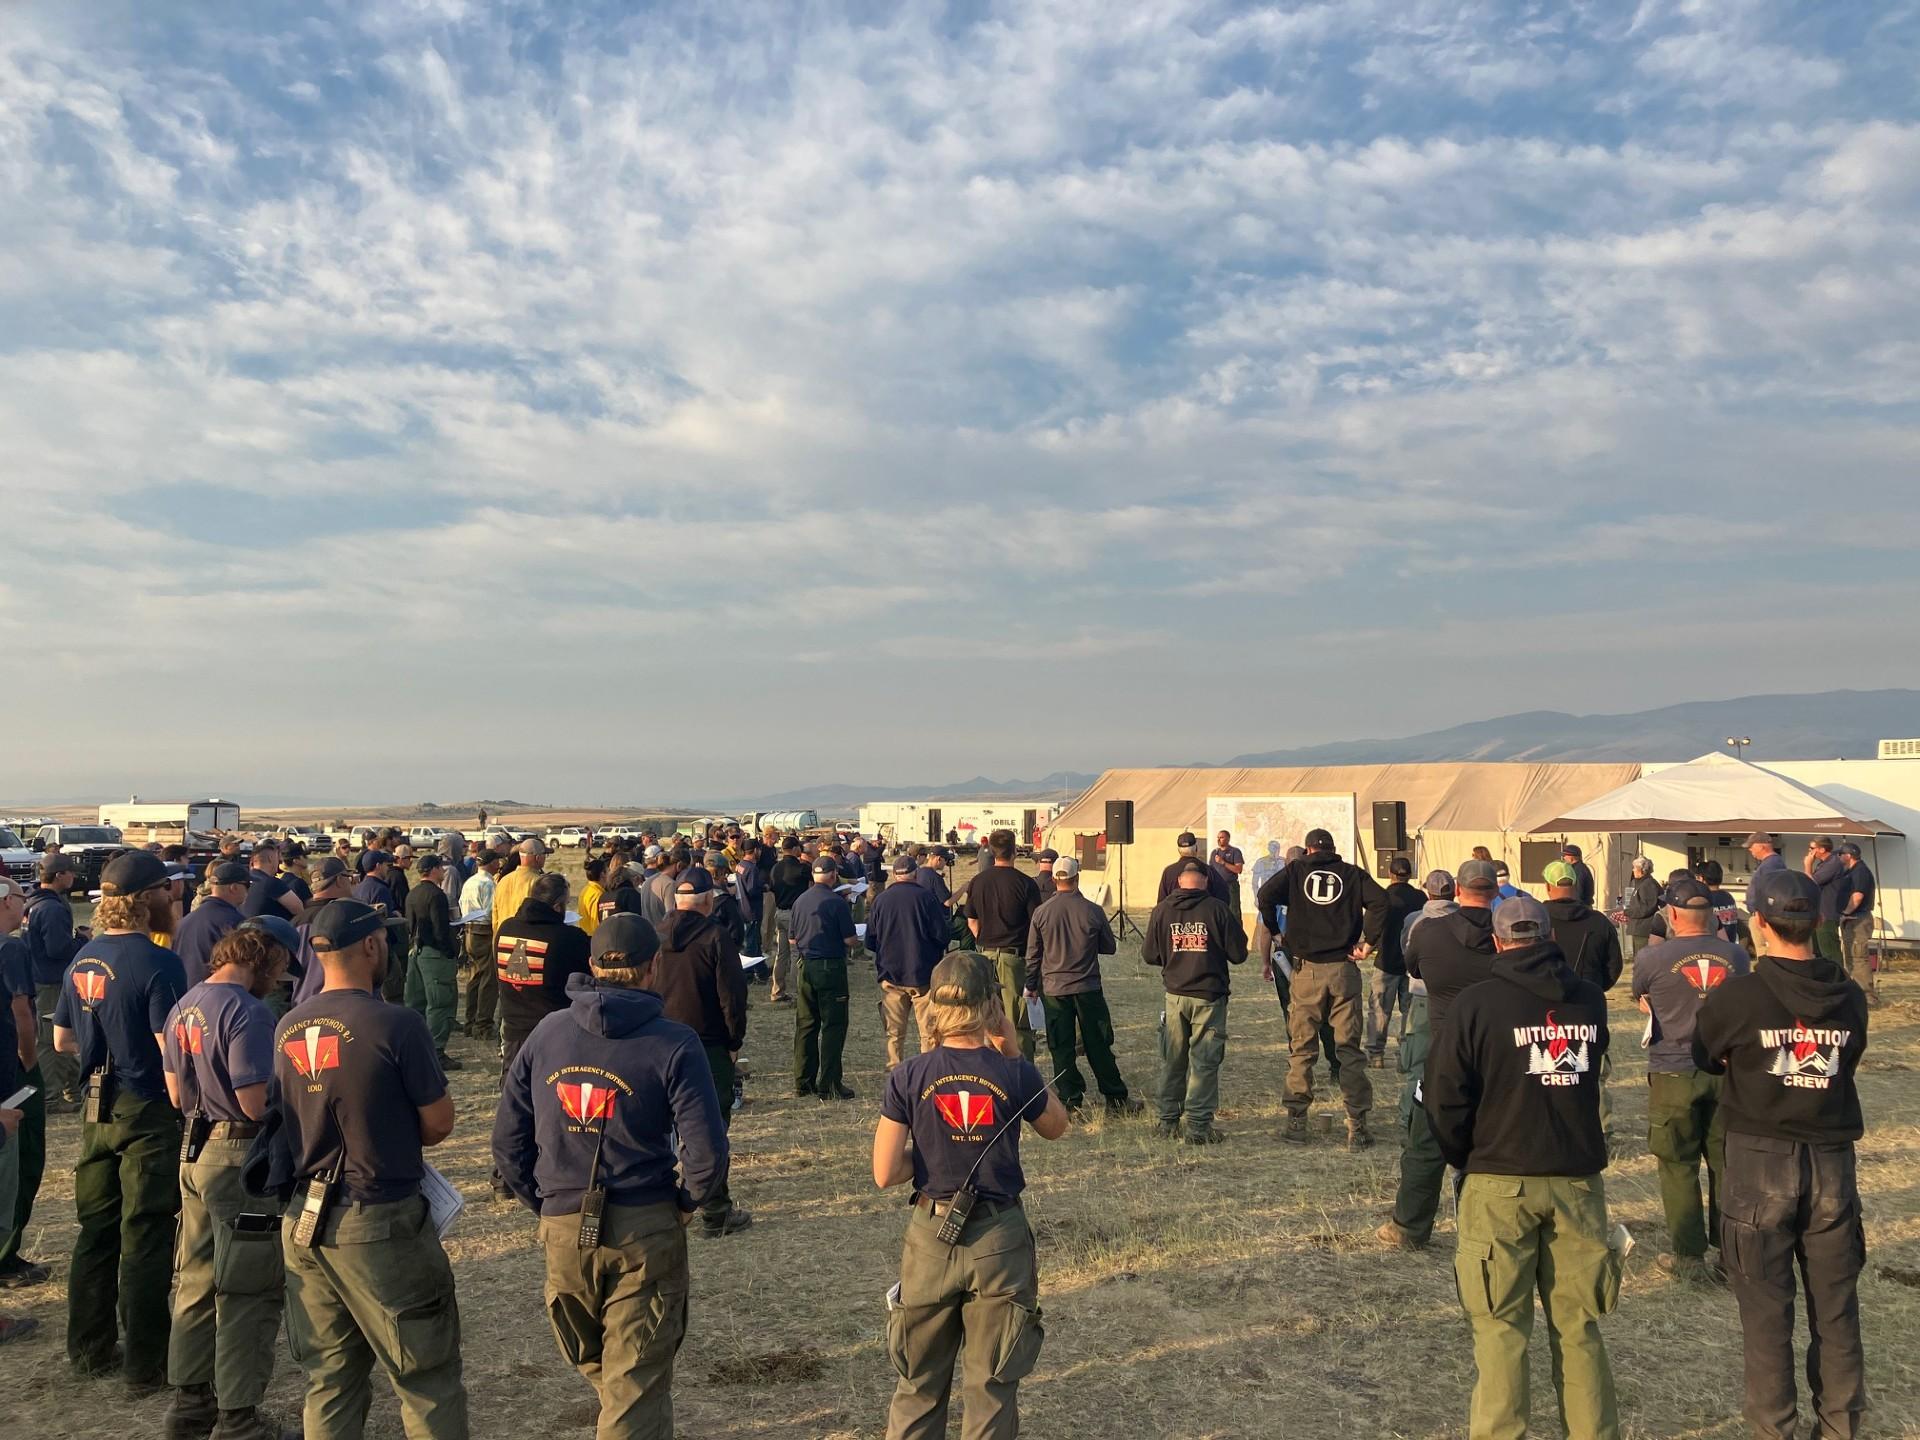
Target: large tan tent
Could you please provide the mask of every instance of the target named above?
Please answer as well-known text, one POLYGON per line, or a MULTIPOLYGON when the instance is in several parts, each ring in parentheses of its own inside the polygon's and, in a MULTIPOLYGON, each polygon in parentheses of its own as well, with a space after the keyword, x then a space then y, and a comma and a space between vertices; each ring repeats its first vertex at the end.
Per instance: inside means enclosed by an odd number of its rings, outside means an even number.
POLYGON ((1177 856, 1176 838, 1182 830, 1205 831, 1210 796, 1353 796, 1356 834, 1335 836, 1342 853, 1373 870, 1370 817, 1374 801, 1403 801, 1416 872, 1455 867, 1479 844, 1509 864, 1517 884, 1523 878, 1522 840, 1580 843, 1600 883, 1602 904, 1619 888, 1624 876, 1614 877, 1613 838, 1603 830, 1535 832, 1538 826, 1640 777, 1638 763, 1439 763, 1287 768, 1198 768, 1109 770, 1054 820, 1048 841, 1063 853, 1079 853, 1078 837, 1101 834, 1108 800, 1134 801, 1134 844, 1112 847, 1100 879, 1107 883, 1110 904, 1123 876, 1126 908, 1147 909, 1155 902, 1160 871, 1177 856))

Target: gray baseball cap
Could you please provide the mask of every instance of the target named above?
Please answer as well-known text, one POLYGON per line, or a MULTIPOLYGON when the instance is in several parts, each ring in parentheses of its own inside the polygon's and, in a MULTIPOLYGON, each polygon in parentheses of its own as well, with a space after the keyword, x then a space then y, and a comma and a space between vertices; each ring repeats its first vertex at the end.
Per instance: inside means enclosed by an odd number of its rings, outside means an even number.
POLYGON ((1435 870, 1426 877, 1423 887, 1426 893, 1432 898, 1446 898, 1454 896, 1456 887, 1454 877, 1446 870, 1435 870))
POLYGON ((1511 943, 1526 943, 1552 937, 1551 920, 1543 904, 1530 895, 1523 893, 1505 900, 1494 910, 1493 929, 1497 939, 1511 943))
POLYGON ((1462 889, 1481 891, 1498 890, 1498 874, 1492 862, 1480 860, 1467 860, 1460 865, 1455 876, 1457 886, 1462 889))

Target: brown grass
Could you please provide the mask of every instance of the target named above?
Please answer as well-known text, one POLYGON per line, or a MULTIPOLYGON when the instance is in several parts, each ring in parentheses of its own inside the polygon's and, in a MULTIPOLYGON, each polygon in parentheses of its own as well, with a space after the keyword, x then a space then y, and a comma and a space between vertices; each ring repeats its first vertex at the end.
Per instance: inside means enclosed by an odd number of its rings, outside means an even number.
MULTIPOLYGON (((1027 1433, 1037 1436, 1463 1436, 1472 1371, 1466 1327, 1452 1292, 1450 1220, 1425 1254, 1385 1253, 1371 1241, 1398 1177, 1390 1123, 1382 1145, 1357 1157, 1332 1144, 1285 1150, 1275 1138, 1286 1044, 1271 991, 1249 970, 1237 989, 1220 1119, 1232 1142, 1200 1153, 1152 1140, 1144 1123, 1091 1123, 1051 1146, 1027 1135, 1028 1209, 1038 1236, 1048 1340, 1035 1376, 1021 1388, 1027 1433)), ((752 1103, 735 1121, 734 1195, 756 1213, 753 1229, 723 1241, 692 1240, 693 1306, 675 1389, 680 1436, 880 1437, 892 1374, 881 1345, 882 1293, 895 1277, 904 1197, 873 1190, 867 1168, 883 1054, 872 980, 857 965, 848 1076, 860 1099, 843 1107, 786 1097, 791 1016, 758 1000, 749 1045, 752 1103)), ((458 1279, 476 1438, 546 1435, 591 1435, 594 1408, 585 1384, 560 1361, 542 1312, 541 1261, 530 1216, 486 1200, 492 1086, 473 1044, 455 1047, 474 1066, 454 1077, 460 1128, 434 1159, 469 1194, 470 1208, 449 1245, 458 1279)), ((1665 1240, 1652 1161, 1640 1142, 1607 1172, 1612 1209, 1638 1240, 1619 1311, 1604 1323, 1629 1436, 1739 1436, 1740 1325, 1725 1289, 1668 1281, 1651 1266, 1665 1240)), ((1860 1170, 1868 1207, 1869 1263, 1861 1283, 1875 1435, 1920 1434, 1920 1378, 1910 1341, 1920 1322, 1920 1154, 1912 1067, 1920 1063, 1920 981, 1891 975, 1861 1080, 1869 1124, 1860 1170)), ((156 1434, 164 1399, 129 1407, 116 1383, 71 1380, 61 1353, 65 1287, 0 1296, 45 1322, 40 1336, 5 1350, 0 1433, 84 1437, 156 1434)), ((1106 967, 1125 1077, 1140 1091, 1152 1082, 1158 985, 1129 949, 1106 967)), ((28 1251, 58 1261, 70 1241, 75 1120, 55 1120, 52 1167, 28 1251)), ((1615 1008, 1621 1042, 1613 1091, 1621 1136, 1644 1139, 1643 1065, 1623 1000, 1615 1008)), ((1535 1336, 1535 1434, 1556 1434, 1543 1340, 1535 1336)), ((300 1376, 284 1357, 270 1400, 289 1416, 298 1409, 300 1376)), ((370 1435, 401 1434, 391 1396, 379 1381, 370 1435)), ((1395 1097, 1390 1069, 1376 1104, 1384 1122, 1395 1097)))

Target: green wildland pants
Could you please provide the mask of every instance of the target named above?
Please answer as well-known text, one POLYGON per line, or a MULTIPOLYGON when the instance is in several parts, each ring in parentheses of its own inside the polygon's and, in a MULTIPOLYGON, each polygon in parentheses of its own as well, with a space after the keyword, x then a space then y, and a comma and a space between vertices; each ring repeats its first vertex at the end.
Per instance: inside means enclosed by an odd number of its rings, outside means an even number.
POLYGON ((258 1406, 272 1377, 283 1303, 285 1275, 278 1225, 237 1227, 240 1215, 278 1217, 279 1202, 250 1196, 241 1180, 242 1168, 252 1141, 246 1139, 209 1139, 197 1161, 179 1166, 181 1205, 167 1383, 177 1387, 211 1385, 221 1409, 245 1409, 258 1406))
POLYGON ((994 962, 998 977, 1003 1007, 1009 1019, 1013 1021, 1023 1054, 1029 1060, 1033 1060, 1037 1049, 1037 1037, 1031 1025, 1024 994, 1026 963, 1025 958, 1013 949, 997 948, 979 952, 994 962))
POLYGON ((848 1027, 849 990, 846 959, 842 958, 802 959, 796 995, 795 1088, 830 1095, 842 1081, 842 1058, 848 1027))
MULTIPOLYGON (((723 1045, 703 1045, 719 1100, 723 1130, 730 1130, 735 1078, 735 1065, 730 1052, 723 1045)), ((724 1180, 702 1206, 702 1214, 706 1222, 717 1225, 725 1219, 731 1209, 729 1185, 724 1180)))
POLYGON ((21 1076, 21 1084, 35 1086, 36 1092, 21 1106, 23 1117, 16 1135, 18 1160, 18 1181, 10 1219, 0 1214, 0 1230, 6 1230, 4 1239, 0 1239, 0 1266, 11 1265, 20 1258, 23 1240, 45 1172, 47 1123, 46 1088, 42 1060, 21 1076))
POLYGON ((1841 946, 1839 920, 1823 920, 1817 923, 1814 936, 1817 952, 1820 956, 1837 964, 1842 963, 1844 957, 1841 946))
POLYGON ((496 1034, 497 966, 491 929, 484 921, 465 927, 466 968, 469 972, 465 990, 464 1019, 469 1030, 478 1029, 490 1036, 496 1034))
POLYGON ((909 1221, 903 1249, 897 1304, 889 1302, 886 1348, 898 1377, 889 1412, 886 1440, 941 1440, 945 1435, 955 1368, 962 1367, 963 1440, 1009 1440, 1018 1435, 1017 1387, 1035 1366, 1044 1338, 1037 1288, 1037 1264, 1031 1231, 1020 1205, 979 1201, 957 1244, 945 1245, 936 1238, 941 1221, 918 1204, 909 1221))
POLYGON ((1719 1247, 1720 1214, 1719 1195, 1725 1152, 1725 1122, 1720 1107, 1724 1078, 1695 1070, 1649 1073, 1649 1149, 1657 1160, 1663 1207, 1675 1256, 1703 1258, 1709 1245, 1719 1247), (1699 1170, 1704 1159, 1707 1172, 1706 1201, 1703 1213, 1699 1170))
POLYGON ((322 1224, 319 1243, 311 1248, 293 1243, 294 1225, 283 1226, 282 1247, 287 1273, 287 1324, 290 1351, 308 1376, 303 1414, 304 1440, 361 1440, 371 1399, 370 1375, 377 1359, 398 1398, 405 1435, 411 1440, 467 1440, 470 1426, 462 1372, 459 1319, 452 1270, 428 1216, 425 1199, 417 1197, 378 1205, 338 1200, 322 1224))
POLYGON ((1288 1015, 1290 1056, 1283 1103, 1290 1116, 1305 1116, 1312 1103, 1311 1074, 1320 1044, 1320 1027, 1324 1022, 1332 1026, 1339 1068, 1338 1077, 1349 1121, 1364 1122, 1373 1104, 1372 1086, 1361 1044, 1364 1020, 1364 985, 1357 966, 1351 961, 1302 961, 1296 966, 1288 1015))
POLYGON ((453 1029, 459 1003, 458 986, 459 959, 430 946, 423 946, 414 950, 409 960, 404 983, 404 1004, 425 1016, 436 1051, 444 1053, 453 1029))
POLYGON ((1075 1060, 1082 1045, 1100 1095, 1111 1102, 1126 1101, 1129 1092, 1115 1061, 1113 1024, 1103 991, 1098 989, 1067 996, 1043 998, 1048 1046, 1052 1068, 1059 1076, 1055 1083, 1056 1092, 1068 1108, 1078 1108, 1085 1099, 1086 1085, 1075 1060))
POLYGON ((1158 1096, 1158 1120, 1167 1126, 1180 1123, 1184 1112, 1188 1134, 1201 1135, 1211 1130, 1219 1096, 1219 1075, 1227 1044, 1227 998, 1212 1000, 1167 993, 1159 1036, 1162 1066, 1158 1096))
POLYGON ((579 1215, 543 1217, 540 1228, 546 1256, 546 1299, 552 1328, 561 1353, 595 1389, 601 1401, 595 1440, 673 1440, 672 1364, 685 1334, 689 1285, 686 1234, 674 1204, 608 1206, 603 1218, 601 1244, 592 1252, 578 1249, 579 1215))
POLYGON ((83 1126, 81 1153, 74 1172, 75 1204, 79 1227, 69 1271, 67 1354, 82 1372, 106 1368, 120 1332, 124 1332, 124 1374, 132 1382, 165 1382, 170 1326, 169 1294, 176 1223, 180 1202, 177 1173, 182 1120, 166 1100, 144 1100, 122 1089, 108 1120, 83 1126))
POLYGON ((1391 1219, 1416 1243, 1424 1244, 1430 1239, 1439 1208, 1446 1166, 1425 1111, 1421 1089, 1431 1038, 1428 1004, 1425 995, 1412 995, 1407 1008, 1408 1028, 1397 1055, 1397 1063, 1404 1078, 1399 1113, 1404 1132, 1399 1181, 1391 1219))
POLYGON ((1549 1352, 1561 1426, 1568 1440, 1619 1440, 1620 1430, 1613 1379, 1597 1320, 1617 1305, 1623 1259, 1610 1243, 1602 1177, 1520 1177, 1469 1173, 1461 1190, 1455 1268, 1458 1293, 1471 1325, 1476 1372, 1469 1431, 1474 1440, 1525 1440, 1530 1412, 1528 1345, 1533 1326, 1536 1290, 1547 1319, 1549 1352))
POLYGON ((78 1065, 74 1057, 57 1052, 53 1045, 53 1017, 63 987, 58 982, 35 986, 39 1061, 46 1081, 49 1095, 70 1102, 78 1097, 78 1065))

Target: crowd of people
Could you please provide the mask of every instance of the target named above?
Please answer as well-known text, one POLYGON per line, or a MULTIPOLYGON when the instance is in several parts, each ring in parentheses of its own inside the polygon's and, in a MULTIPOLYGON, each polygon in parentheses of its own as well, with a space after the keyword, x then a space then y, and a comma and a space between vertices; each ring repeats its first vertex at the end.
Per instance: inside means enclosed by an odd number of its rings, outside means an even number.
MULTIPOLYGON (((409 1437, 468 1434, 456 1282, 440 1237, 446 1195, 425 1155, 454 1131, 449 1038, 464 1031, 500 1068, 491 1139, 494 1196, 538 1216, 549 1320, 560 1352, 598 1392, 601 1438, 672 1435, 671 1371, 687 1318, 689 1232, 722 1241, 753 1224, 730 1186, 730 1117, 742 1102, 751 980, 793 1013, 793 1094, 845 1103, 850 961, 873 963, 888 1069, 872 1151, 876 1185, 911 1184, 915 1201, 886 1318, 892 1440, 944 1436, 956 1372, 969 1436, 1016 1435, 1018 1387, 1044 1343, 1032 1238, 1022 1206, 1021 1126, 1052 1140, 1091 1114, 1084 1060, 1105 1115, 1192 1147, 1226 1143, 1217 1118, 1234 972, 1255 956, 1286 1017, 1290 1050, 1279 1142, 1308 1146, 1318 1064, 1340 1092, 1349 1150, 1374 1146, 1376 1080, 1395 1044, 1400 1183, 1380 1243, 1412 1250, 1429 1244, 1451 1174, 1458 1221, 1454 1271, 1474 1342, 1473 1436, 1522 1437, 1529 1422, 1527 1350, 1538 1294, 1550 1334, 1559 1412, 1570 1437, 1621 1434, 1600 1319, 1617 1304, 1628 1239, 1607 1217, 1612 1034, 1606 996, 1624 977, 1645 1020, 1649 1123, 1670 1244, 1657 1263, 1674 1277, 1732 1288, 1746 1344, 1745 1412, 1757 1436, 1797 1435, 1793 1355, 1796 1279, 1805 1288, 1817 1433, 1851 1437, 1866 1406, 1856 1284, 1864 1252, 1852 1149, 1863 1128, 1854 1078, 1868 1033, 1857 924, 1874 891, 1857 853, 1823 847, 1795 872, 1760 835, 1744 916, 1706 862, 1642 893, 1642 865, 1618 915, 1595 909, 1595 878, 1575 846, 1546 869, 1540 901, 1483 852, 1422 880, 1399 858, 1383 886, 1317 829, 1253 867, 1251 937, 1242 914, 1244 857, 1223 831, 1209 850, 1182 834, 1140 942, 1164 989, 1157 1071, 1136 1095, 1117 1058, 1101 963, 1118 952, 1113 918, 1083 892, 1078 862, 1042 848, 1029 876, 1007 831, 990 835, 968 884, 956 888, 950 849, 722 829, 696 837, 638 835, 588 857, 578 891, 536 838, 505 851, 451 837, 418 855, 392 832, 320 855, 265 839, 194 869, 156 846, 108 863, 89 929, 74 925, 71 862, 49 854, 33 890, 0 880, 0 1098, 28 1092, 0 1114, 0 1286, 32 1287, 49 1273, 19 1250, 45 1169, 47 1115, 81 1111, 65 1350, 79 1376, 120 1375, 135 1397, 166 1394, 168 1440, 333 1440, 362 1434, 376 1365, 396 1395, 409 1437), (297 1429, 262 1411, 282 1318, 307 1388, 297 1429)), ((32 1319, 0 1315, 0 1343, 32 1333, 32 1319)))

